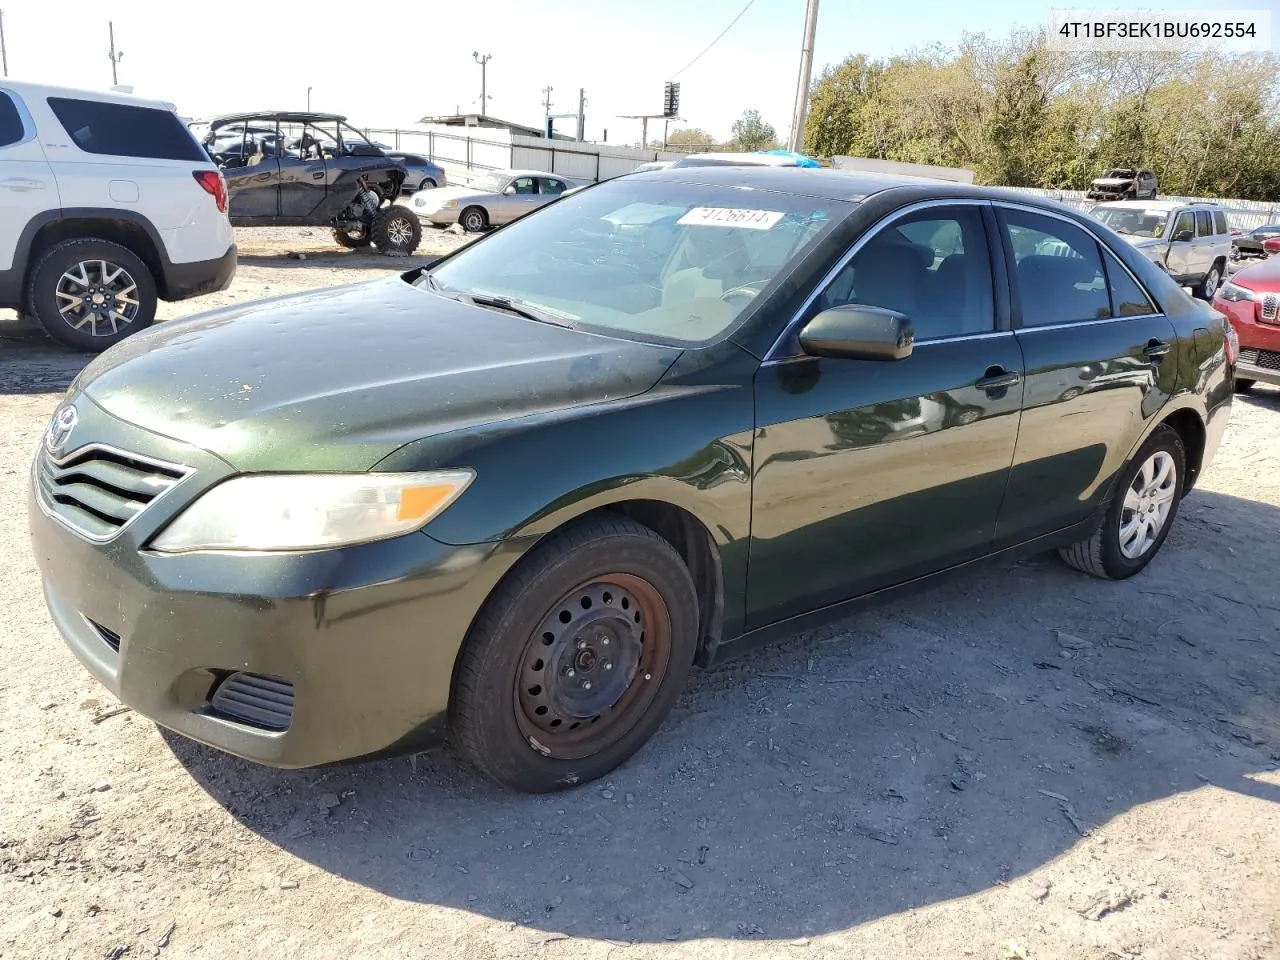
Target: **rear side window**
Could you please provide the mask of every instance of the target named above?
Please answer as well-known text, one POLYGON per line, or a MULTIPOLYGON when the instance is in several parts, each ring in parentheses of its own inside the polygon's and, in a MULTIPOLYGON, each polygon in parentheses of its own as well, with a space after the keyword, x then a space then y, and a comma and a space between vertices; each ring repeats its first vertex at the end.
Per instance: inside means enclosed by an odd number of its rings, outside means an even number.
POLYGON ((1212 236, 1214 231, 1210 212, 1201 210, 1195 212, 1196 226, 1196 233, 1197 237, 1203 237, 1212 236))
POLYGON ((21 141, 24 137, 24 126, 16 105, 9 95, 0 92, 0 147, 7 146, 21 141))
POLYGON ((1111 314, 1111 302, 1097 244, 1089 234, 1074 225, 1058 219, 1016 210, 1005 210, 1001 216, 1015 259, 1015 279, 1024 327, 1045 326, 1109 318, 1111 314))
POLYGON ((1215 233, 1220 234, 1224 234, 1229 232, 1228 225, 1225 212, 1221 211, 1213 211, 1213 218, 1215 229, 1215 233))
POLYGON ((1152 315, 1159 312, 1144 291, 1113 255, 1109 251, 1104 254, 1105 264, 1111 292, 1112 306, 1112 315, 1116 317, 1152 315))
POLYGON ((47 103, 77 146, 85 152, 104 155, 197 162, 208 162, 208 158, 189 132, 172 112, 157 108, 65 98, 49 97, 47 103))

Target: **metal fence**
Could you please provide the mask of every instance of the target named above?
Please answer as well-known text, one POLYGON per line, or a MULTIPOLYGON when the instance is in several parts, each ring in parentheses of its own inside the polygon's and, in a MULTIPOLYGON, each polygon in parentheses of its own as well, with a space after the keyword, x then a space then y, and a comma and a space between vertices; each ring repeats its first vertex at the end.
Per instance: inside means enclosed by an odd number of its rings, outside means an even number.
MULTIPOLYGON (((1232 228, 1247 231, 1265 225, 1280 222, 1280 204, 1269 202, 1170 195, 1159 195, 1161 201, 1188 202, 1210 202, 1220 205, 1225 209, 1229 224, 1232 228)), ((1007 190, 1059 201, 1078 210, 1089 210, 1096 202, 1087 200, 1084 191, 1008 187, 1007 190)))

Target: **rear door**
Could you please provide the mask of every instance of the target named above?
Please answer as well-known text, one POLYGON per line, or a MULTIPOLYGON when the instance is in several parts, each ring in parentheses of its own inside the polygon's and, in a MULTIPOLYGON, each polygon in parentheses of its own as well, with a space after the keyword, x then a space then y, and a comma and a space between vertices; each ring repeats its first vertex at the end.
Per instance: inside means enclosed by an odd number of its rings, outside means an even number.
POLYGON ((1154 416, 1158 414, 1176 386, 1175 330, 1130 272, 1090 233, 1068 218, 1042 211, 997 204, 1013 296, 1013 321, 1027 372, 1021 421, 1006 498, 1000 516, 995 543, 997 550, 1087 520, 1107 496, 1111 482, 1154 416))
POLYGON ((43 212, 60 208, 60 200, 54 177, 37 138, 33 121, 17 94, 0 87, 0 301, 16 302, 21 293, 21 272, 15 262, 20 240, 25 229, 34 217, 43 212))
POLYGON ((287 141, 297 145, 283 148, 279 160, 279 209, 281 218, 306 219, 324 203, 327 194, 328 176, 327 162, 322 146, 327 135, 308 124, 304 126, 301 137, 287 141))
POLYGON ((853 302, 903 311, 913 323, 915 344, 912 356, 894 363, 808 356, 794 342, 781 344, 757 372, 752 537, 748 578, 747 624, 750 629, 977 557, 990 549, 1014 451, 1022 395, 1022 353, 1007 326, 1003 279, 993 279, 986 203, 948 202, 906 211, 854 246, 803 311, 802 322, 830 307, 853 302))

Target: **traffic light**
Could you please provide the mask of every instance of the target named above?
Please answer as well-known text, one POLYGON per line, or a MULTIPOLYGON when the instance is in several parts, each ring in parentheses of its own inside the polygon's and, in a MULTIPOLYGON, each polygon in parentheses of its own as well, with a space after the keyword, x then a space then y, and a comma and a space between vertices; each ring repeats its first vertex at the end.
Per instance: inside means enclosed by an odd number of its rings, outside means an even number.
POLYGON ((666 82, 664 92, 664 108, 663 117, 669 119, 678 117, 679 113, 680 95, 680 83, 666 82))

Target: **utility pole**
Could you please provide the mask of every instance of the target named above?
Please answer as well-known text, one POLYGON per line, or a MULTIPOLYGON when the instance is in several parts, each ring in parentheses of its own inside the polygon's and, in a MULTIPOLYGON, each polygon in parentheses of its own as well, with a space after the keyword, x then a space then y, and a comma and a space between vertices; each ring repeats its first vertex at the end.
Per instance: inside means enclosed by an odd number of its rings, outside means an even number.
POLYGON ((3 21, 3 10, 0 10, 0 64, 3 68, 3 76, 8 77, 7 54, 5 44, 3 21))
POLYGON ((117 53, 114 43, 114 36, 113 23, 109 21, 109 28, 110 48, 109 55, 112 65, 113 86, 118 85, 117 66, 119 62, 123 57, 123 51, 117 53))
POLYGON ((819 0, 808 0, 806 14, 804 39, 801 54, 800 71, 797 86, 789 148, 795 152, 800 152, 803 146, 808 103, 819 0))
POLYGON ((487 64, 492 58, 491 54, 480 55, 477 51, 473 51, 473 57, 482 69, 482 86, 480 102, 480 115, 485 116, 487 112, 487 93, 486 89, 487 71, 487 64))
POLYGON ((553 90, 553 86, 549 85, 542 89, 544 96, 543 104, 544 106, 544 116, 550 116, 550 110, 552 106, 551 94, 553 90))
POLYGON ((580 88, 578 115, 577 139, 580 143, 585 140, 585 107, 586 101, 585 92, 585 88, 580 88))

